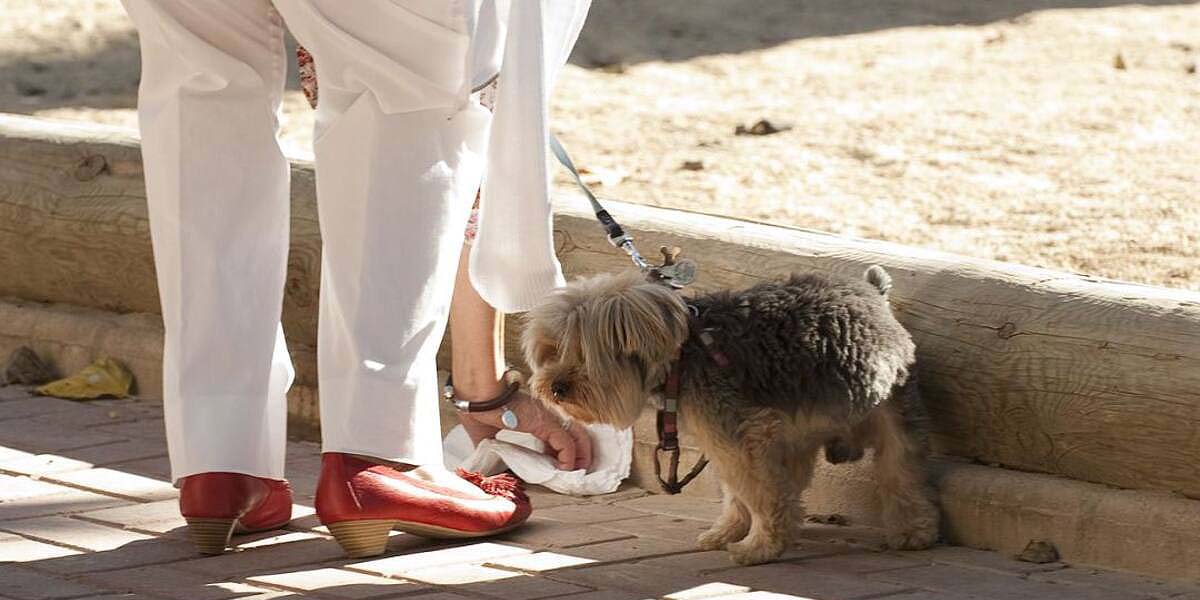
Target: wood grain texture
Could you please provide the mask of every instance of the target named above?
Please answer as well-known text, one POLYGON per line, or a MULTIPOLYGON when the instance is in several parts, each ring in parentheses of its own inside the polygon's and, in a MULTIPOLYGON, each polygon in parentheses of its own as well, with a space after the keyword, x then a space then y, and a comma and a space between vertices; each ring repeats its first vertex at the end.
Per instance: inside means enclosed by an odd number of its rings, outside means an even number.
MULTIPOLYGON (((747 285, 794 271, 814 270, 859 277, 869 264, 882 264, 896 280, 892 296, 898 317, 916 336, 924 391, 935 421, 934 443, 938 451, 1022 470, 1050 473, 1127 488, 1171 491, 1200 499, 1200 293, 1126 284, 888 244, 615 202, 608 206, 649 254, 660 244, 677 245, 700 263, 698 290, 747 285)), ((123 312, 158 312, 136 138, 121 130, 60 124, 0 115, 0 295, 75 304, 123 312), (97 155, 104 157, 104 168, 96 169, 97 155)), ((310 164, 293 163, 292 240, 283 323, 291 341, 314 346, 320 246, 310 164)), ((581 199, 563 194, 556 222, 556 243, 568 275, 583 275, 628 267, 627 259, 607 245, 581 199)), ((511 341, 519 328, 519 317, 509 329, 511 341)))

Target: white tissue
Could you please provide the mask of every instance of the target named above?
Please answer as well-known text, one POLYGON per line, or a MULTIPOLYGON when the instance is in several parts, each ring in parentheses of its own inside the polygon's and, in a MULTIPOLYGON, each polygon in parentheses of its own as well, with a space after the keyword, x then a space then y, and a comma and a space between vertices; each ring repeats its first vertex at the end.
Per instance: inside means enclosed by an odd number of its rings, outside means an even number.
POLYGON ((542 453, 543 443, 529 434, 504 430, 498 433, 496 439, 483 440, 475 449, 461 424, 450 431, 444 441, 444 459, 447 467, 452 469, 458 467, 492 476, 509 468, 525 482, 544 486, 559 493, 582 496, 612 493, 630 473, 633 441, 631 429, 618 430, 608 425, 586 425, 593 446, 593 462, 591 471, 578 470, 566 471, 557 469, 554 458, 542 453))

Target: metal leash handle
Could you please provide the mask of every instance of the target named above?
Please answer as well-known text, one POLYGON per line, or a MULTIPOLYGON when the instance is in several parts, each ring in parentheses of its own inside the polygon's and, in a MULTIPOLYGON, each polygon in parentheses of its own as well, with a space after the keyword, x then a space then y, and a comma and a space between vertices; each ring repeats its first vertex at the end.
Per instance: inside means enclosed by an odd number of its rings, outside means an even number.
POLYGON ((625 233, 621 227, 604 208, 582 179, 569 155, 555 136, 551 134, 549 138, 550 147, 557 160, 570 172, 580 189, 584 192, 590 203, 597 219, 604 228, 609 242, 614 246, 621 249, 627 253, 638 268, 644 271, 650 268, 649 264, 641 255, 633 244, 633 238, 625 233))

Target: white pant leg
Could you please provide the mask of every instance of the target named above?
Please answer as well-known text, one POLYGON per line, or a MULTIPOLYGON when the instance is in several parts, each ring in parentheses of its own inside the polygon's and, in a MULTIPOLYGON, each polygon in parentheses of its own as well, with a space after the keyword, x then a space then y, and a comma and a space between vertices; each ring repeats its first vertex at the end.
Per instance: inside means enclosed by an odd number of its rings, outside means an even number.
POLYGON ((209 471, 232 471, 273 478, 284 477, 286 395, 293 373, 279 323, 288 246, 288 166, 276 141, 277 118, 285 72, 281 21, 267 0, 125 0, 126 7, 139 29, 143 63, 139 108, 151 229, 165 328, 164 373, 164 408, 173 478, 209 471))
POLYGON ((358 453, 415 464, 442 465, 435 356, 445 328, 463 230, 480 179, 490 114, 476 103, 468 102, 471 2, 436 0, 407 1, 277 0, 276 4, 296 38, 313 54, 321 90, 314 147, 323 249, 318 362, 324 451, 358 453))

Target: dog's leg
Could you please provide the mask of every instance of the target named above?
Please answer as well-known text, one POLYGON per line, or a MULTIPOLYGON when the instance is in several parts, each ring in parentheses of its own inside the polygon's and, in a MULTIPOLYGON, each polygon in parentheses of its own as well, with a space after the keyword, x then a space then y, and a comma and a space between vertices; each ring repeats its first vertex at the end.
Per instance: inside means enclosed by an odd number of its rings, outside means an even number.
POLYGON ((700 549, 705 550, 715 550, 724 549, 726 545, 741 540, 746 537, 750 529, 751 520, 750 515, 745 506, 729 490, 726 485, 722 483, 723 501, 723 512, 710 529, 698 537, 697 542, 700 549))
POLYGON ((875 409, 864 423, 864 438, 875 450, 874 463, 888 545, 895 549, 922 549, 931 546, 938 537, 939 511, 931 500, 932 493, 927 483, 924 468, 924 450, 905 426, 904 418, 891 401, 875 409))
POLYGON ((788 441, 783 437, 782 424, 775 415, 763 414, 745 420, 738 439, 739 444, 718 455, 719 467, 727 490, 746 510, 750 518, 749 532, 742 540, 726 545, 732 559, 739 564, 748 565, 768 562, 780 556, 790 543, 794 513, 798 500, 795 490, 795 477, 790 468, 793 462, 788 441))

